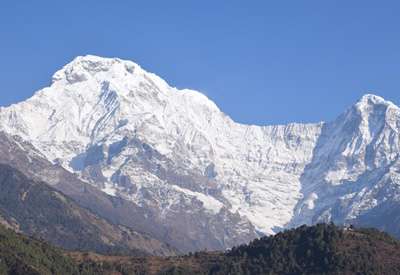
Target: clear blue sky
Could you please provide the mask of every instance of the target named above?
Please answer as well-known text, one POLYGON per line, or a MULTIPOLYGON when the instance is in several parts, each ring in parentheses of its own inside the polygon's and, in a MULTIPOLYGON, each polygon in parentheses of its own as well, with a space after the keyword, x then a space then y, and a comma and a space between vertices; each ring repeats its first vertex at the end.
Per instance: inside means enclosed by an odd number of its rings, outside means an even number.
POLYGON ((372 92, 400 104, 400 2, 359 0, 343 1, 266 1, 205 1, 179 0, 139 1, 74 0, 64 1, 15 1, 0 2, 0 78, 1 88, 0 105, 5 105, 22 100, 32 95, 34 91, 49 84, 52 74, 76 55, 92 54, 133 60, 146 69, 161 76, 174 86, 197 89, 205 93, 219 105, 222 110, 237 121, 256 124, 273 124, 291 122, 313 122, 321 120, 331 120, 366 92, 372 92))

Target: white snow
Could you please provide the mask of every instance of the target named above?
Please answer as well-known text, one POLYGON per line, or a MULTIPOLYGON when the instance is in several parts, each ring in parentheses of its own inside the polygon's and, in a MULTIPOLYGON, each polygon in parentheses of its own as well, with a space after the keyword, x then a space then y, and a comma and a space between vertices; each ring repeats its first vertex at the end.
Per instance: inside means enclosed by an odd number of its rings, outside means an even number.
POLYGON ((214 214, 218 214, 221 209, 223 206, 223 204, 214 198, 210 196, 205 195, 202 193, 190 191, 190 190, 182 188, 178 186, 174 185, 175 186, 172 186, 175 190, 195 198, 202 202, 205 209, 213 213, 214 214))
MULTIPOLYGON (((108 160, 103 159, 99 166, 106 180, 104 192, 114 196, 121 195, 143 205, 154 206, 154 201, 168 205, 179 203, 175 196, 164 195, 172 188, 177 192, 201 201, 205 210, 216 215, 222 207, 249 219, 261 232, 271 234, 291 223, 311 223, 316 213, 324 213, 325 217, 331 217, 330 207, 347 194, 337 190, 341 185, 362 184, 369 190, 368 183, 359 179, 368 171, 377 167, 386 167, 397 161, 399 153, 400 110, 394 104, 374 95, 366 95, 334 122, 328 123, 263 126, 245 125, 234 122, 203 94, 189 89, 179 90, 170 86, 155 74, 149 73, 133 62, 114 58, 105 58, 94 56, 80 56, 53 75, 51 86, 38 91, 29 100, 0 109, 1 129, 31 142, 51 161, 59 160, 65 168, 72 170, 71 161, 95 145, 103 146, 105 152, 126 137, 137 140, 147 145, 172 163, 174 170, 182 174, 196 173, 201 176, 210 164, 214 165, 215 177, 208 182, 198 181, 199 186, 183 188, 173 185, 148 168, 139 166, 132 158, 138 156, 140 150, 133 145, 124 146, 108 160), (133 194, 123 190, 127 187, 115 186, 112 177, 117 172, 122 173, 139 191, 133 194), (214 184, 222 197, 217 197, 204 191, 209 188, 208 184, 214 184), (143 190, 147 191, 149 197, 144 196, 143 190)), ((353 213, 352 208, 358 213, 380 202, 367 192, 353 204, 349 203, 345 212, 353 213)), ((150 158, 154 165, 166 166, 166 161, 150 158)), ((170 209, 159 205, 165 212, 170 209)), ((349 187, 348 193, 355 192, 349 187)))

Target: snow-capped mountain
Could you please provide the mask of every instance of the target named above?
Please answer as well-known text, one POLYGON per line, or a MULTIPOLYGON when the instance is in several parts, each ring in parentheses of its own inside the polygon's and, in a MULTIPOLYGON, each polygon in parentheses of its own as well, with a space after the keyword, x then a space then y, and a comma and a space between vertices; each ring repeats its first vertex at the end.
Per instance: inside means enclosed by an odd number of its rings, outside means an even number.
POLYGON ((397 202, 400 198, 399 151, 400 109, 392 103, 373 95, 367 95, 334 121, 329 123, 264 126, 245 125, 234 122, 203 94, 192 90, 179 90, 168 85, 165 81, 130 61, 92 56, 77 58, 53 75, 52 84, 25 101, 0 110, 1 129, 30 143, 49 160, 62 166, 108 194, 126 199, 150 211, 152 215, 178 232, 185 231, 194 241, 198 239, 199 228, 213 236, 215 245, 210 248, 225 248, 254 238, 258 233, 272 234, 286 227, 325 220, 348 222, 387 201, 397 202))
POLYGON ((374 95, 366 95, 360 101, 350 108, 333 122, 324 124, 321 134, 315 148, 312 161, 308 164, 301 178, 303 199, 299 202, 296 208, 292 225, 297 225, 301 223, 311 223, 334 220, 341 223, 352 222, 362 215, 367 215, 370 210, 389 202, 397 204, 400 202, 400 163, 399 159, 400 151, 400 108, 392 103, 374 95))

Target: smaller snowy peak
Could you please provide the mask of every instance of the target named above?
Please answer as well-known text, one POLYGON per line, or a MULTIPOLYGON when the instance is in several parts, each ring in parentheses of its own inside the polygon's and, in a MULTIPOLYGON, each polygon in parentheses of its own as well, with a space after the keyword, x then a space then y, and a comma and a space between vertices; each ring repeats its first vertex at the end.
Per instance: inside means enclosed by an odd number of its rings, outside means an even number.
POLYGON ((184 89, 178 91, 182 97, 187 103, 189 106, 193 106, 198 111, 206 111, 204 112, 213 111, 220 112, 220 110, 216 104, 205 95, 202 93, 194 90, 188 89, 184 89))
POLYGON ((371 94, 366 94, 358 101, 346 111, 343 115, 339 117, 337 121, 340 123, 341 122, 351 121, 360 123, 364 122, 366 123, 374 121, 379 124, 381 124, 393 119, 393 117, 398 118, 400 113, 400 108, 390 101, 386 100, 379 96, 371 94))
POLYGON ((375 102, 373 103, 380 102, 384 102, 386 101, 383 97, 373 94, 368 93, 364 95, 360 98, 359 102, 375 102))
POLYGON ((379 96, 372 94, 366 94, 354 105, 360 109, 370 106, 379 105, 389 106, 398 108, 395 104, 390 101, 386 100, 383 98, 379 96))

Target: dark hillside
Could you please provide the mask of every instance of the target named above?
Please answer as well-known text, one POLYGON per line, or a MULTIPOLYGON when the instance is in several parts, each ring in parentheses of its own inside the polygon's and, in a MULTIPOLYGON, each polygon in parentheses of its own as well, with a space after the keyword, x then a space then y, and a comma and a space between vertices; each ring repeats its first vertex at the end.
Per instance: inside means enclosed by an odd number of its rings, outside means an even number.
POLYGON ((14 233, 13 231, 0 226, 0 274, 30 275, 65 274, 80 274, 78 267, 74 264, 72 260, 62 254, 62 251, 51 246, 43 242, 34 240, 19 234, 14 233))
POLYGON ((226 253, 215 253, 205 252, 192 254, 187 256, 163 258, 158 257, 140 258, 118 257, 103 257, 96 255, 73 254, 73 258, 84 265, 107 267, 98 270, 99 273, 108 274, 138 274, 244 274, 252 275, 265 274, 400 274, 400 242, 394 239, 385 233, 372 229, 361 229, 343 228, 330 224, 320 224, 315 226, 305 226, 283 232, 271 237, 265 237, 254 241, 249 244, 237 247, 226 253))
POLYGON ((136 232, 129 228, 113 224, 80 206, 73 200, 43 182, 30 179, 19 171, 9 166, 0 164, 0 222, 11 228, 26 235, 46 240, 52 244, 70 250, 77 250, 94 251, 105 254, 125 254, 143 256, 151 254, 164 255, 175 255, 175 250, 163 243, 144 234, 136 232))
POLYGON ((272 237, 267 237, 256 240, 247 245, 237 247, 226 253, 216 252, 201 252, 179 257, 158 257, 152 256, 144 257, 108 256, 87 252, 67 252, 51 246, 41 241, 34 240, 0 226, 0 274, 91 274, 118 275, 175 274, 219 274, 246 274, 250 275, 265 274, 364 274, 400 274, 400 242, 386 234, 373 229, 344 229, 331 225, 320 224, 312 227, 304 226, 278 234, 272 237))

